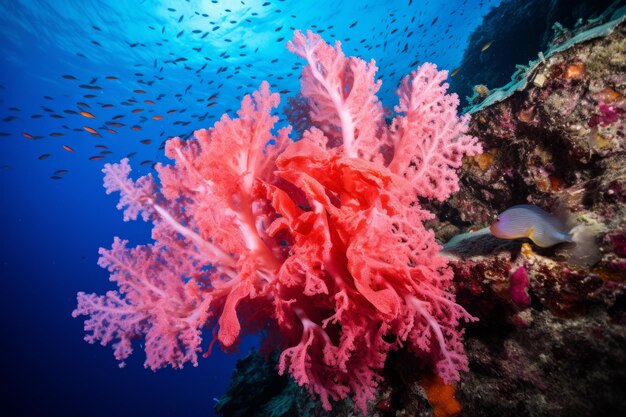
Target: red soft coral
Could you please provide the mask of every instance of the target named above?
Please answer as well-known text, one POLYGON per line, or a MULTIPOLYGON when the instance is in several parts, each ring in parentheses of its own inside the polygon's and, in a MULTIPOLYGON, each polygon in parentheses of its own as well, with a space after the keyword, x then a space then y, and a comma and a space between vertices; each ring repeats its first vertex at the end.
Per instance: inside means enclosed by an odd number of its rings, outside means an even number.
POLYGON ((388 128, 376 93, 381 83, 375 81, 376 64, 344 56, 338 43, 333 48, 316 35, 297 32, 287 48, 306 59, 298 111, 308 110, 307 128, 298 142, 289 141, 290 127, 271 134, 277 118, 270 113, 280 100, 265 83, 251 96, 245 96, 236 120, 225 116, 209 130, 198 130, 193 140, 171 139, 165 152, 176 164, 158 167, 160 190, 150 176, 132 182, 127 160, 104 167, 107 192, 120 191, 126 220, 142 216, 153 223, 154 244, 130 249, 116 237, 112 250, 101 250, 101 265, 109 269, 120 290, 103 296, 79 294, 75 315, 90 315, 85 324, 88 342, 114 343, 116 357, 123 360, 132 352, 131 339, 146 338, 147 366, 155 369, 168 364, 178 368, 188 361, 196 364, 203 329, 212 329, 214 339, 225 349, 235 345, 241 333, 265 332, 264 349, 281 349, 279 372, 289 372, 299 384, 320 396, 324 408, 331 409, 331 402, 352 395, 357 408, 366 413, 367 401, 373 398, 388 351, 405 346, 434 365, 444 381, 456 380, 467 365, 459 322, 474 319, 456 303, 450 291, 452 272, 424 221, 434 216, 419 206, 417 196, 443 200, 459 187, 456 171, 463 155, 480 152, 476 139, 465 135, 467 120, 456 116, 457 97, 446 94, 445 74, 427 63, 404 80, 400 88, 399 114, 388 128))

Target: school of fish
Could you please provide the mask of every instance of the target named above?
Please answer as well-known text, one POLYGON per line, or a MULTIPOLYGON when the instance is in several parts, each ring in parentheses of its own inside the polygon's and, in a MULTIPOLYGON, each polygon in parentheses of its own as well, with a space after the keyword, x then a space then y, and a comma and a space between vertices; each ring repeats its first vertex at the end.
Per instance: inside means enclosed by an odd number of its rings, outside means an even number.
MULTIPOLYGON (((17 106, 8 106, 1 119, 3 127, 19 121, 21 126, 27 126, 24 120, 46 118, 57 120, 46 124, 55 128, 46 132, 23 130, 18 134, 23 138, 34 141, 61 137, 57 150, 79 156, 79 143, 87 138, 94 138, 93 152, 82 156, 91 161, 100 161, 112 156, 116 159, 137 156, 137 151, 117 153, 119 136, 155 150, 162 151, 167 140, 175 135, 187 139, 195 129, 205 127, 224 113, 232 113, 243 95, 255 89, 262 79, 268 80, 272 88, 285 96, 298 91, 297 79, 301 68, 295 59, 287 62, 287 52, 264 63, 277 71, 243 76, 242 71, 256 74, 254 65, 260 61, 255 55, 260 48, 253 49, 244 42, 224 35, 224 25, 252 24, 259 12, 252 7, 228 20, 213 21, 207 13, 181 14, 175 7, 167 8, 172 24, 160 26, 148 25, 145 30, 162 37, 158 42, 126 40, 128 49, 143 48, 152 51, 153 59, 149 62, 137 62, 131 78, 116 74, 89 74, 65 73, 57 75, 75 98, 75 105, 70 108, 55 107, 55 97, 45 94, 37 112, 26 114, 17 106), (188 71, 188 84, 180 91, 165 89, 168 73, 173 69, 188 71), (177 52, 166 52, 169 43, 182 40, 189 40, 189 56, 202 57, 202 65, 190 64, 191 60, 177 52), (233 47, 216 55, 203 50, 203 40, 218 36, 233 47), (209 30, 188 30, 184 24, 191 19, 209 19, 209 30), (148 123, 161 123, 159 137, 146 137, 140 134, 148 123), (234 91, 226 85, 233 78, 238 80, 234 91), (107 92, 120 89, 126 92, 124 96, 107 92), (228 64, 231 59, 236 65, 228 64)), ((437 44, 445 40, 461 47, 461 36, 456 42, 453 23, 442 24, 443 19, 426 17, 421 6, 428 6, 429 1, 422 2, 406 1, 380 15, 380 21, 374 32, 356 19, 342 27, 336 24, 322 26, 311 10, 311 16, 298 16, 280 8, 289 8, 285 0, 263 2, 259 8, 272 8, 284 23, 270 29, 273 41, 282 44, 291 38, 293 31, 304 25, 329 40, 340 39, 349 54, 368 58, 372 56, 405 56, 404 60, 390 59, 380 72, 379 78, 392 80, 394 89, 400 77, 424 61, 444 60, 449 50, 437 48, 437 44), (355 38, 343 35, 351 32, 355 38)), ((473 2, 466 0, 444 20, 463 19, 465 7, 485 8, 492 5, 490 0, 473 2)), ((106 37, 101 26, 91 25, 92 38, 88 42, 106 52, 106 37)), ((50 179, 59 180, 72 171, 66 167, 52 171, 50 179)), ((55 157, 55 152, 48 150, 36 156, 41 161, 55 157)), ((0 137, 16 136, 15 129, 0 130, 0 137)), ((492 45, 492 39, 475 53, 483 53, 492 45)), ((157 164, 151 158, 139 162, 140 166, 157 164)), ((457 76, 461 68, 450 68, 450 77, 457 76)), ((77 50, 76 57, 87 59, 86 53, 77 50)), ((226 7, 224 13, 232 11, 226 7)))

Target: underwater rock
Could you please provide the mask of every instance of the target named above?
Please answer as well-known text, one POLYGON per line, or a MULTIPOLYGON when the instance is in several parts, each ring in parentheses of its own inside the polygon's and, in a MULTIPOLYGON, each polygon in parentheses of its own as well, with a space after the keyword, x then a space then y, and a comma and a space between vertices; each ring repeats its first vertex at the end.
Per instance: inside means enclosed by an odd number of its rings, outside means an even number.
POLYGON ((567 0, 507 0, 495 7, 484 17, 481 25, 472 33, 460 65, 460 71, 450 82, 452 91, 456 92, 464 103, 465 97, 472 95, 473 85, 484 84, 490 86, 501 86, 508 83, 510 74, 515 70, 517 64, 524 64, 536 58, 539 51, 547 51, 556 31, 557 41, 567 39, 571 34, 566 28, 575 28, 585 24, 599 24, 598 17, 611 5, 617 6, 626 4, 623 0, 602 0, 578 2, 567 0))
POLYGON ((298 386, 292 378, 277 373, 278 355, 274 354, 266 358, 257 351, 253 351, 238 361, 226 393, 217 403, 214 408, 218 415, 224 417, 329 417, 333 415, 347 415, 349 411, 354 412, 354 408, 349 400, 336 405, 332 415, 322 408, 321 402, 313 400, 305 388, 298 386))
POLYGON ((534 204, 550 211, 569 213, 570 221, 593 228, 602 258, 591 265, 577 265, 571 257, 576 245, 565 243, 549 248, 540 248, 522 240, 504 241, 479 233, 466 239, 450 255, 455 272, 458 302, 481 320, 466 327, 466 340, 470 369, 456 389, 465 416, 619 416, 626 408, 626 348, 626 22, 622 20, 604 36, 587 39, 544 57, 545 62, 538 62, 533 76, 541 81, 527 83, 509 96, 474 110, 469 132, 480 138, 485 151, 482 155, 466 160, 461 190, 439 208, 442 216, 431 225, 442 242, 471 228, 487 227, 500 212, 516 204, 534 204))

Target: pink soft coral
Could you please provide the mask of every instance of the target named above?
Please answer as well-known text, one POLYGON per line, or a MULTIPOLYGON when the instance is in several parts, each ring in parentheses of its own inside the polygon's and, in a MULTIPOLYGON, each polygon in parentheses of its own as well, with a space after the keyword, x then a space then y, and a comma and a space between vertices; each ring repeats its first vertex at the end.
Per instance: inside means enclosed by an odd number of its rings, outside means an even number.
POLYGON ((122 361, 132 352, 131 339, 146 338, 146 366, 155 369, 168 364, 177 368, 188 362, 196 363, 203 329, 214 330, 209 349, 217 339, 224 349, 235 345, 241 333, 265 332, 265 349, 281 349, 279 372, 289 372, 297 382, 320 396, 323 406, 330 410, 331 402, 351 395, 362 413, 373 398, 388 351, 405 346, 434 364, 444 381, 458 380, 460 371, 467 368, 458 322, 475 319, 456 303, 450 291, 452 272, 424 221, 434 216, 419 206, 417 196, 444 200, 458 188, 457 169, 463 155, 474 155, 481 151, 475 138, 464 135, 468 119, 456 117, 457 96, 446 94, 446 73, 427 63, 400 83, 398 114, 388 128, 376 93, 381 83, 375 81, 376 66, 356 58, 345 58, 339 44, 328 46, 318 35, 296 33, 288 48, 305 59, 300 99, 312 124, 297 143, 289 140, 290 127, 271 133, 277 118, 270 113, 280 100, 264 82, 255 94, 245 97, 236 120, 225 115, 212 129, 195 131, 195 140, 183 141, 177 138, 168 141, 166 153, 176 164, 157 167, 161 184, 160 192, 150 176, 130 181, 128 161, 104 167, 106 192, 119 191, 126 220, 139 216, 154 223, 153 236, 155 243, 130 249, 117 237, 111 250, 101 250, 101 266, 108 268, 120 288, 103 296, 80 294, 74 315, 89 315, 85 325, 88 342, 114 343, 116 357, 122 361))

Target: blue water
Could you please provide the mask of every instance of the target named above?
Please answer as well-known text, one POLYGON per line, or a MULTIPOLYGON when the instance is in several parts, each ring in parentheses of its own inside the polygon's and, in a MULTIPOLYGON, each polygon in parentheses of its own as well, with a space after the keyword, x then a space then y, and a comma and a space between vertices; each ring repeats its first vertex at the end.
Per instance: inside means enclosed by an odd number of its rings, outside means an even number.
POLYGON ((197 368, 187 365, 183 371, 163 370, 154 373, 143 368, 144 355, 139 348, 123 369, 119 369, 110 348, 87 344, 83 340, 82 319, 72 319, 76 291, 101 293, 114 288, 106 271, 96 266, 98 247, 110 247, 115 235, 130 240, 131 245, 150 242, 150 226, 140 221, 125 223, 115 207, 118 196, 103 193, 101 168, 105 162, 116 162, 132 151, 138 153, 130 159, 136 176, 151 171, 151 162, 140 167, 140 161, 167 161, 159 147, 168 136, 187 135, 197 128, 208 127, 224 112, 236 110, 242 94, 255 90, 263 79, 269 80, 274 91, 289 90, 292 96, 298 89, 299 60, 283 48, 295 28, 317 30, 328 41, 341 40, 346 54, 376 60, 384 83, 380 96, 386 106, 395 105, 394 91, 398 81, 419 62, 430 61, 451 70, 459 64, 469 34, 496 1, 349 1, 323 0, 273 1, 0 0, 0 187, 1 191, 0 316, 2 321, 3 379, 5 386, 3 405, 11 416, 63 415, 68 416, 211 416, 215 397, 222 396, 237 358, 258 343, 254 338, 245 340, 238 355, 226 355, 216 349, 211 357, 202 360, 197 368), (94 145, 105 145, 111 153, 102 160, 87 160, 102 151, 94 145), (119 114, 125 127, 112 127, 104 124, 119 114), (97 117, 93 120, 64 110, 88 111, 97 117), (216 104, 208 108, 206 99, 217 92, 216 104), (97 130, 102 137, 96 137, 83 129, 84 125, 97 130), (57 170, 70 170, 58 179, 51 179, 57 170), (131 97, 139 101, 128 106, 120 104, 131 97), (82 89, 80 84, 102 88, 98 90, 82 89), (77 80, 63 79, 63 75, 73 75, 77 80), (109 74, 120 79, 105 80, 109 74), (148 138, 152 144, 139 143, 148 138), (39 161, 42 154, 52 155, 39 161))

